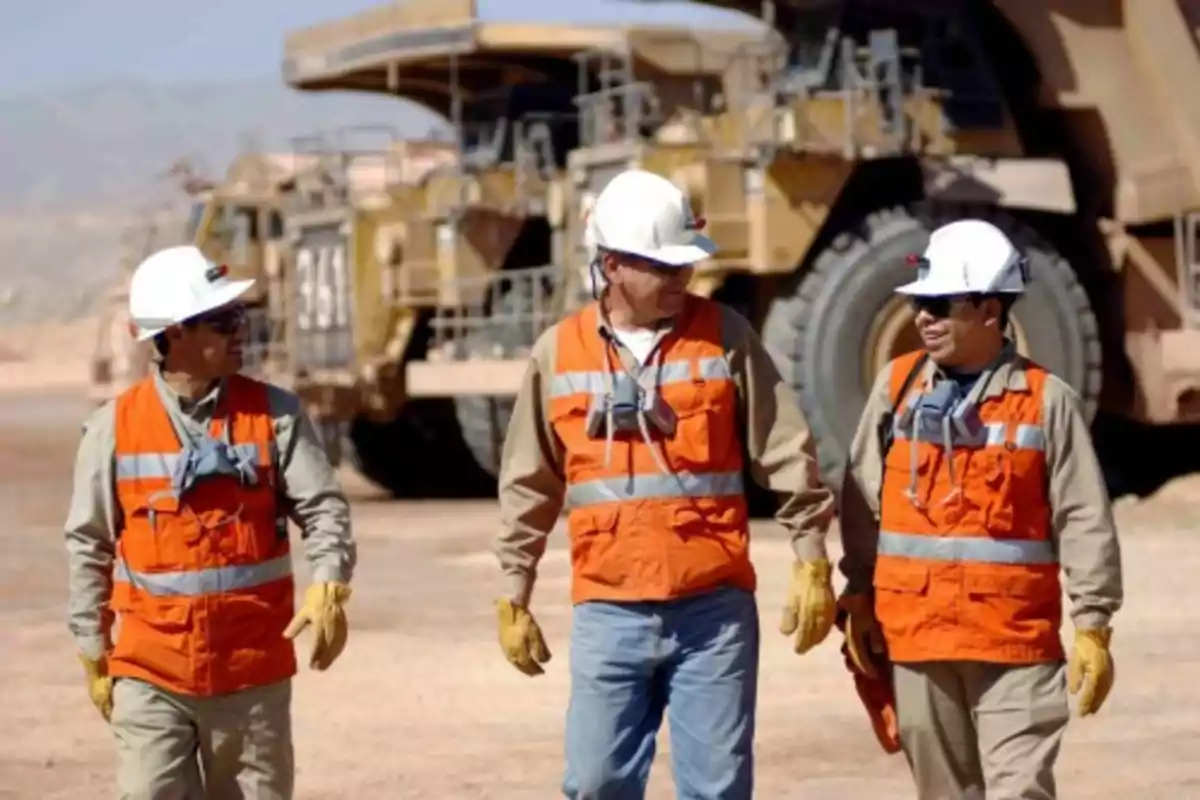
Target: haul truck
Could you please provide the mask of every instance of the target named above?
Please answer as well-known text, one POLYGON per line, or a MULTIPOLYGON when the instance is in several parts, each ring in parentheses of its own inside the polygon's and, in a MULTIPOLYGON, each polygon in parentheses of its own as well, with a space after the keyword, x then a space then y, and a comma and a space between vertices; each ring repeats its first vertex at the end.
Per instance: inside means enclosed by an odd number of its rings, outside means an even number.
POLYGON ((282 224, 280 204, 284 190, 306 163, 291 154, 246 153, 240 154, 229 167, 223 180, 217 183, 186 174, 183 189, 192 202, 186 215, 176 208, 152 213, 128 230, 123 238, 119 280, 110 295, 93 367, 90 395, 95 402, 105 402, 149 373, 151 351, 147 344, 134 341, 128 327, 128 283, 138 263, 156 249, 191 242, 214 261, 228 265, 233 279, 256 278, 256 284, 246 295, 249 326, 245 372, 253 374, 271 374, 281 370, 283 323, 280 259, 282 224))
MULTIPOLYGON (((634 164, 661 173, 687 189, 721 251, 697 271, 694 288, 740 308, 756 325, 815 428, 823 470, 835 482, 873 376, 889 358, 918 345, 909 308, 892 290, 914 276, 904 256, 922 251, 932 227, 962 216, 981 216, 1001 226, 1030 257, 1032 284, 1013 314, 1017 345, 1068 381, 1080 394, 1088 414, 1155 424, 1197 421, 1200 413, 1200 91, 1200 5, 1172 0, 922 1, 724 0, 707 4, 759 16, 770 29, 729 63, 722 107, 691 121, 683 137, 646 136, 628 124, 619 142, 602 141, 594 125, 581 127, 582 143, 569 157, 568 220, 618 171, 634 164)), ((591 109, 612 97, 654 92, 638 79, 633 58, 621 86, 579 96, 580 109, 591 109)), ((578 223, 571 225, 563 260, 569 274, 583 267, 578 223)), ((493 364, 519 370, 519 358, 493 364)))
POLYGON ((297 181, 286 206, 286 304, 287 380, 321 430, 332 463, 349 462, 371 481, 399 492, 434 493, 439 489, 433 462, 451 460, 455 444, 462 445, 453 426, 453 409, 426 405, 399 416, 404 400, 400 358, 411 341, 415 319, 393 308, 397 267, 408 255, 409 221, 424 208, 424 176, 456 157, 456 145, 443 138, 405 139, 388 125, 350 126, 296 143, 306 153, 317 157, 318 168, 297 181), (390 470, 389 453, 426 448, 448 438, 452 446, 434 451, 428 468, 402 488, 390 470))
POLYGON ((551 256, 563 248, 566 157, 579 141, 574 96, 606 79, 603 55, 639 53, 642 78, 658 87, 657 104, 635 110, 644 134, 704 99, 714 79, 713 47, 731 53, 747 35, 671 28, 588 27, 479 21, 473 1, 439 0, 391 6, 297 32, 288 38, 284 71, 287 82, 297 89, 374 91, 412 100, 444 117, 454 130, 453 157, 424 175, 416 184, 392 184, 371 209, 352 197, 325 200, 320 214, 288 213, 288 225, 297 256, 314 249, 329 251, 328 262, 345 265, 349 278, 330 267, 313 289, 306 272, 297 270, 292 369, 314 416, 335 424, 351 423, 342 449, 366 476, 397 491, 413 492, 418 481, 427 492, 486 485, 494 476, 507 419, 504 396, 511 394, 512 364, 494 357, 526 350, 533 332, 560 313, 553 305, 560 269, 551 256), (328 315, 323 324, 309 324, 303 296, 323 294, 340 313, 328 315), (528 307, 538 308, 538 321, 525 319, 528 307), (420 452, 420 470, 408 456, 420 452))

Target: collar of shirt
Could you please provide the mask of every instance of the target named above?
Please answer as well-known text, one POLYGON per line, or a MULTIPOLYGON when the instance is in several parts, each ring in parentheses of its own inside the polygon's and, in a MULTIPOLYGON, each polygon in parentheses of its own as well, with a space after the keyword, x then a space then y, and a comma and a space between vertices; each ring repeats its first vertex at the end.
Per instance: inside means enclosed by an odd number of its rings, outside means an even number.
MULTIPOLYGON (((597 302, 596 324, 602 340, 612 344, 626 371, 635 376, 639 374, 643 365, 624 343, 619 339, 615 328, 608 319, 602 303, 597 302)), ((663 339, 676 327, 679 317, 673 317, 661 321, 655 325, 653 329, 656 333, 654 343, 650 349, 652 354, 663 339)))
POLYGON ((210 391, 197 400, 190 400, 181 396, 167 384, 162 374, 161 368, 156 366, 154 370, 154 383, 160 399, 163 403, 169 418, 181 441, 190 441, 195 433, 207 434, 207 424, 212 418, 226 381, 218 381, 210 391))
MULTIPOLYGON (((993 362, 983 370, 972 392, 977 402, 988 399, 995 399, 1007 391, 1020 392, 1028 392, 1030 388, 1024 369, 1026 361, 1016 350, 1015 344, 1011 340, 1005 339, 1001 352, 993 362)), ((949 377, 930 359, 926 365, 923 376, 925 383, 929 384, 949 377)))

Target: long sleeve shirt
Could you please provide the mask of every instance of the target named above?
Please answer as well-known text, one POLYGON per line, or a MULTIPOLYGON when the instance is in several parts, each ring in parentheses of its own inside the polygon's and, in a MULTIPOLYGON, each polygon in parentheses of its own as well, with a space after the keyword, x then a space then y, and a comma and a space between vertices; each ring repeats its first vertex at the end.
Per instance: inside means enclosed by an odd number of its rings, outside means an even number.
MULTIPOLYGON (((1077 392, 1061 379, 1049 373, 1043 387, 1043 419, 1047 480, 1046 495, 1051 511, 1051 532, 1059 558, 1074 625, 1080 629, 1106 626, 1123 603, 1123 584, 1119 540, 1104 479, 1077 392)), ((878 539, 883 468, 883 455, 878 437, 879 423, 890 408, 889 387, 891 372, 890 364, 878 376, 861 418, 850 451, 842 493, 841 520, 844 554, 840 567, 847 580, 846 594, 870 592, 878 539)), ((1023 370, 1014 369, 1014 361, 1008 358, 996 367, 983 398, 994 396, 1010 388, 1018 390, 1027 384, 1023 370)), ((935 376, 936 365, 926 362, 926 377, 935 376)))
MULTIPOLYGON (((754 481, 778 494, 781 502, 775 519, 788 531, 796 558, 807 561, 826 557, 826 533, 834 514, 834 495, 821 483, 813 438, 797 400, 747 320, 731 308, 722 306, 722 341, 739 395, 739 422, 754 481)), ((548 421, 549 387, 555 371, 558 325, 547 330, 536 342, 516 400, 503 448, 499 484, 501 526, 493 548, 509 581, 511 597, 518 602, 527 602, 536 578, 537 565, 545 551, 547 538, 565 505, 564 448, 548 421)), ((631 371, 636 369, 636 358, 613 336, 619 357, 631 371)), ((601 315, 600 328, 609 328, 601 315)))
MULTIPOLYGON (((115 401, 110 401, 95 411, 85 423, 76 458, 73 493, 65 527, 69 567, 69 628, 80 651, 95 660, 111 646, 110 632, 113 618, 109 609, 116 539, 123 526, 114 475, 115 451, 115 401)), ((356 546, 351 533, 349 506, 335 476, 313 425, 303 411, 298 396, 268 384, 268 399, 276 447, 276 467, 279 478, 279 502, 284 503, 288 516, 298 524, 314 581, 351 581, 356 561, 356 546)), ((187 431, 206 431, 219 397, 220 385, 196 402, 188 402, 169 388, 156 368, 153 380, 180 441, 187 441, 187 431)))

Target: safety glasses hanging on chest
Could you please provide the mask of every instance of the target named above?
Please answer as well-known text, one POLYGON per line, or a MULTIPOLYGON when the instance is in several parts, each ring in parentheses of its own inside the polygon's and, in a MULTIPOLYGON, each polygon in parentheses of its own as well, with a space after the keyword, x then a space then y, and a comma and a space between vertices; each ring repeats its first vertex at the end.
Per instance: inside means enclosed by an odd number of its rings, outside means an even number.
POLYGON ((912 397, 895 421, 895 437, 910 440, 910 481, 905 493, 913 504, 919 508, 924 506, 917 493, 920 442, 943 448, 952 488, 940 501, 944 505, 962 494, 961 476, 957 474, 954 455, 956 447, 978 447, 986 444, 987 430, 979 415, 977 398, 985 380, 981 375, 969 390, 964 390, 961 384, 951 379, 942 379, 926 390, 912 397))
POLYGON ((602 391, 593 393, 589 405, 587 420, 587 433, 590 438, 606 440, 605 465, 610 465, 613 439, 640 435, 650 450, 660 470, 664 473, 669 472, 654 442, 652 430, 667 438, 674 437, 678 418, 659 390, 663 365, 661 339, 648 356, 645 364, 635 375, 622 361, 612 342, 606 342, 602 391), (612 361, 615 356, 621 364, 621 372, 614 373, 612 361))

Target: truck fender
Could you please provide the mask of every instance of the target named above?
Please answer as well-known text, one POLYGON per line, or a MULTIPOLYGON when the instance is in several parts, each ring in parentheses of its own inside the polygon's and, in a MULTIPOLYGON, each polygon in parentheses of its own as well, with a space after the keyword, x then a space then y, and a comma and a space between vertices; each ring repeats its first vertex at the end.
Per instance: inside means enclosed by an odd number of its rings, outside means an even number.
POLYGON ((1009 208, 1027 209, 1072 215, 1077 209, 1069 169, 1063 160, 1052 158, 991 158, 973 155, 955 155, 946 157, 920 159, 925 194, 928 199, 946 202, 987 204, 1009 208))

